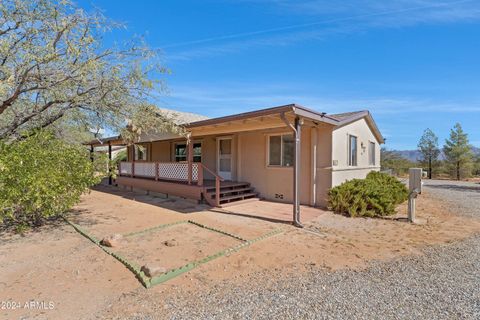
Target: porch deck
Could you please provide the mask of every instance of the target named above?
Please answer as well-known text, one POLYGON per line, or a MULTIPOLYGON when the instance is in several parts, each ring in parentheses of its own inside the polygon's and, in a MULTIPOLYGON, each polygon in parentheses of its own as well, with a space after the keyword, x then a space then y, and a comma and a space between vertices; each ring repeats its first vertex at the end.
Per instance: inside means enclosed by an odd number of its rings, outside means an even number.
MULTIPOLYGON (((190 186, 197 187, 203 189, 210 189, 215 187, 216 183, 214 179, 204 179, 203 186, 198 186, 197 184, 189 185, 187 181, 174 181, 166 179, 161 179, 155 180, 154 178, 144 177, 135 177, 135 179, 140 180, 154 181, 162 183, 170 183, 178 185, 190 186)), ((248 184, 248 182, 234 181, 227 181, 223 180, 225 181, 220 181, 220 188, 234 187, 240 185, 248 184)), ((116 180, 117 184, 119 180, 123 182, 123 178, 132 178, 129 176, 120 175, 116 180)))
POLYGON ((195 163, 190 166, 186 163, 122 162, 119 166, 119 175, 116 180, 116 184, 128 187, 177 196, 184 198, 207 202, 210 206, 222 207, 238 201, 247 200, 256 200, 258 195, 252 186, 248 182, 226 181, 200 163, 195 163), (204 169, 211 174, 215 179, 204 179, 204 169))

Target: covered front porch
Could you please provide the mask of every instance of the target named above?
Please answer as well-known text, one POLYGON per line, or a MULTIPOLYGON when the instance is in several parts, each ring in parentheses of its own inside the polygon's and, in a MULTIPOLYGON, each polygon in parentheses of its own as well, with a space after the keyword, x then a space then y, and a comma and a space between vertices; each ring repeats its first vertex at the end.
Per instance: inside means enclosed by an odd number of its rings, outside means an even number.
POLYGON ((256 200, 258 195, 254 190, 250 183, 246 182, 227 181, 212 170, 202 163, 194 162, 139 162, 132 161, 128 162, 120 162, 118 170, 118 175, 115 181, 116 184, 132 188, 141 189, 184 198, 200 201, 204 201, 210 205, 216 207, 222 207, 238 201, 247 200, 256 200), (214 179, 206 178, 207 174, 214 179))
MULTIPOLYGON (((205 202, 214 207, 219 207, 239 201, 256 199, 258 195, 267 200, 293 204, 293 223, 300 227, 300 204, 315 206, 323 189, 319 189, 320 178, 317 174, 318 166, 330 166, 331 160, 328 151, 334 121, 323 114, 318 114, 293 104, 214 119, 203 120, 183 125, 188 135, 182 136, 162 133, 144 134, 135 143, 128 146, 128 159, 119 165, 116 183, 123 186, 179 196, 205 202), (325 153, 320 152, 318 146, 322 141, 325 145, 325 153), (318 162, 317 155, 322 155, 322 163, 318 162)), ((329 179, 324 179, 326 185, 329 179)))

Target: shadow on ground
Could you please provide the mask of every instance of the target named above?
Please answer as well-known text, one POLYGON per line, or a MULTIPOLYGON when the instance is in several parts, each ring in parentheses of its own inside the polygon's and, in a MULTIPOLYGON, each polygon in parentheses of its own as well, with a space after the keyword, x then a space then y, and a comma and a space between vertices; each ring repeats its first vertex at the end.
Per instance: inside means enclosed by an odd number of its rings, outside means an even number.
POLYGON ((93 190, 118 196, 131 200, 153 205, 158 207, 175 211, 179 213, 187 214, 209 209, 210 207, 207 205, 201 204, 197 204, 193 202, 180 198, 174 197, 167 197, 166 195, 158 196, 151 194, 147 194, 147 192, 140 192, 134 191, 124 190, 118 187, 101 185, 97 185, 91 189, 93 190))
POLYGON ((255 219, 270 222, 277 223, 281 223, 285 224, 292 225, 292 222, 288 220, 278 219, 266 217, 259 216, 259 215, 244 213, 236 212, 228 210, 216 208, 213 208, 209 210, 216 213, 218 213, 227 215, 231 215, 243 217, 255 219))
POLYGON ((39 225, 27 225, 25 230, 23 232, 18 230, 18 223, 11 221, 4 221, 0 226, 0 238, 2 243, 6 243, 15 240, 19 236, 25 236, 26 234, 37 233, 48 233, 55 230, 59 229, 60 227, 67 226, 67 224, 61 216, 55 216, 49 218, 45 220, 39 225))
MULTIPOLYGON (((100 220, 95 218, 96 217, 84 214, 92 211, 85 209, 71 209, 65 217, 70 221, 83 226, 86 227, 92 226, 100 223, 100 220)), ((112 221, 120 223, 122 220, 113 214, 108 214, 104 212, 102 214, 102 221, 112 221)))

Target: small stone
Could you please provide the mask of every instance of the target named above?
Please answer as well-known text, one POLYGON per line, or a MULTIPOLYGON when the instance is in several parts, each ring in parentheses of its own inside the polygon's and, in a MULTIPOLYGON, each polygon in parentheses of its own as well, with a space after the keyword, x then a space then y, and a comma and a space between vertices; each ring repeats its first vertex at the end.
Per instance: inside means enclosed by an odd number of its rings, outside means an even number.
POLYGON ((170 247, 177 246, 178 244, 176 240, 175 239, 171 239, 171 240, 164 241, 163 244, 166 246, 170 247))
POLYGON ((109 247, 117 247, 119 246, 121 241, 123 238, 121 234, 113 234, 102 239, 100 243, 101 245, 109 247))
POLYGON ((167 271, 166 268, 158 266, 150 265, 151 264, 147 264, 141 267, 141 271, 145 273, 145 275, 146 275, 151 278, 164 273, 167 271))

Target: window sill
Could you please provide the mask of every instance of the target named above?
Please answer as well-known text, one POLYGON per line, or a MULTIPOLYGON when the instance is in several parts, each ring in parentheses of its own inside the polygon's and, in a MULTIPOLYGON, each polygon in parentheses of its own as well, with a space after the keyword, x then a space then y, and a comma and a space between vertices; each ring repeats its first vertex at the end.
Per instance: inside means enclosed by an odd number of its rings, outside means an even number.
POLYGON ((349 166, 345 167, 334 167, 333 166, 332 171, 348 171, 361 170, 376 169, 380 169, 380 166, 367 166, 363 167, 359 166, 349 166))
POLYGON ((293 166, 279 166, 267 165, 266 168, 269 169, 292 169, 295 167, 293 166))

